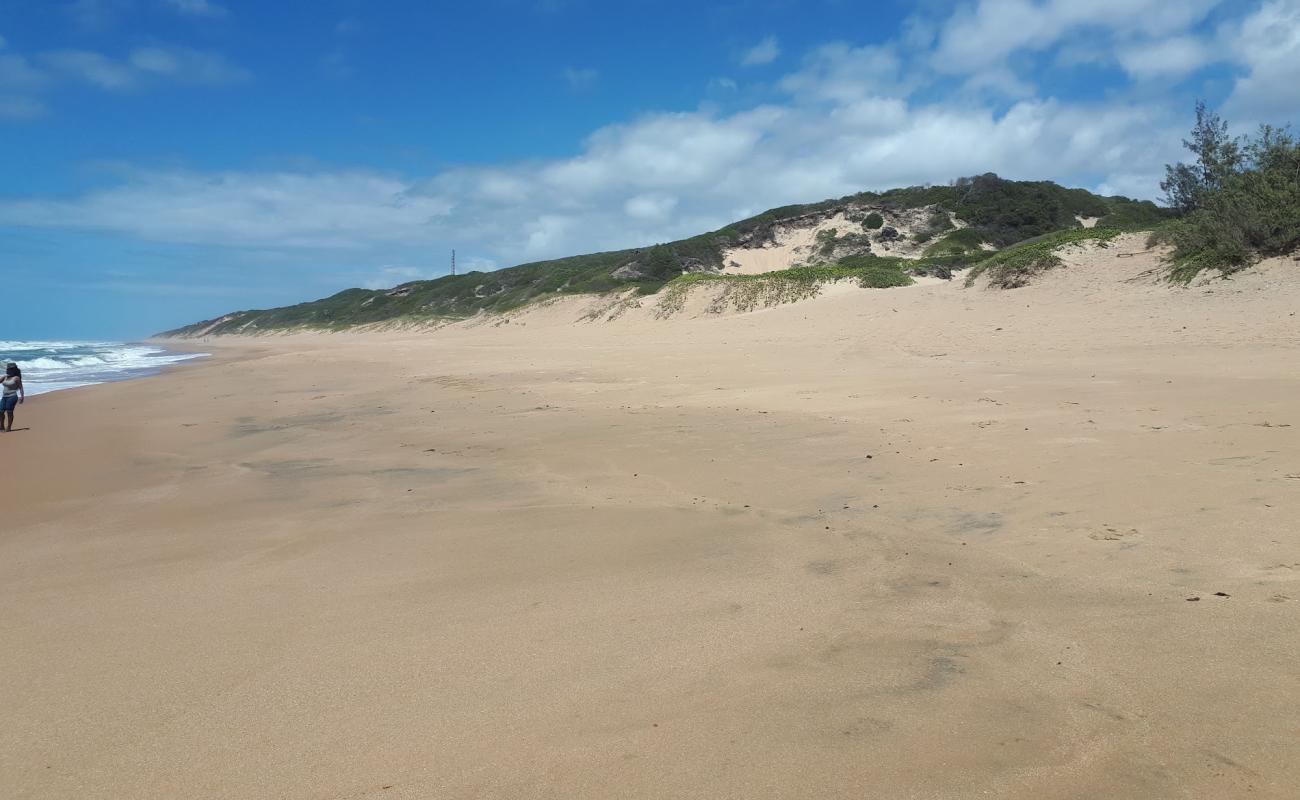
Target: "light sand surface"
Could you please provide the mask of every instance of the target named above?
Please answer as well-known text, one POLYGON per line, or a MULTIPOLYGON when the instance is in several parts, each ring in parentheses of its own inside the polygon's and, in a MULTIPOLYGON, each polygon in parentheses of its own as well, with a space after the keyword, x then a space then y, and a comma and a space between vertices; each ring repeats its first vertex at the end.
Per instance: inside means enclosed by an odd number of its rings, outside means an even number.
POLYGON ((10 798, 1296 798, 1300 778, 1300 268, 1279 261, 1230 281, 1176 290, 1140 277, 1154 259, 1130 236, 1106 251, 1083 249, 1031 287, 1003 292, 945 284, 880 291, 845 291, 749 314, 709 314, 704 302, 661 320, 644 304, 605 323, 584 299, 554 303, 512 318, 419 332, 202 342, 220 357, 155 378, 34 398, 18 410, 19 432, 0 436, 6 471, 0 539, 0 785, 10 798))

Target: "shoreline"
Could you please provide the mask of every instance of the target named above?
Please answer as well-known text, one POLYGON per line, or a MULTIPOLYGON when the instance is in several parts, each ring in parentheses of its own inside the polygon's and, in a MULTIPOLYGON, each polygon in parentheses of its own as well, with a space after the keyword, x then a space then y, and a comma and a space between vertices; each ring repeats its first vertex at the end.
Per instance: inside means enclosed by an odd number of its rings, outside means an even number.
POLYGON ((201 360, 210 355, 201 348, 179 347, 157 340, 143 340, 118 342, 61 340, 57 341, 14 341, 25 346, 11 358, 24 368, 28 397, 45 397, 64 392, 105 384, 144 379, 161 375, 170 368, 201 360), (85 367, 85 358, 102 361, 105 353, 120 356, 125 351, 142 348, 161 351, 149 354, 149 358, 167 359, 156 365, 144 363, 123 368, 107 369, 87 374, 75 374, 76 367, 85 367), (63 365, 52 369, 42 362, 55 362, 63 365), (93 352, 80 354, 65 352, 74 349, 93 352), (189 356, 178 361, 169 360, 177 356, 189 356), (31 345, 53 345, 43 349, 31 345), (74 355, 79 361, 67 361, 74 355))
POLYGON ((630 312, 609 323, 577 323, 582 303, 548 304, 498 325, 450 325, 431 332, 310 334, 201 342, 212 358, 175 365, 158 376, 55 393, 18 413, 19 434, 0 437, 10 469, 0 539, 0 600, 5 606, 0 781, 24 797, 547 798, 666 797, 963 797, 1290 796, 1300 743, 1287 701, 1300 695, 1294 667, 1300 633, 1300 517, 1291 476, 1300 462, 1300 408, 1293 371, 1300 286, 1282 272, 1197 292, 1125 283, 1143 264, 1076 261, 1044 285, 993 294, 935 285, 900 293, 839 292, 757 313, 660 321, 630 312))

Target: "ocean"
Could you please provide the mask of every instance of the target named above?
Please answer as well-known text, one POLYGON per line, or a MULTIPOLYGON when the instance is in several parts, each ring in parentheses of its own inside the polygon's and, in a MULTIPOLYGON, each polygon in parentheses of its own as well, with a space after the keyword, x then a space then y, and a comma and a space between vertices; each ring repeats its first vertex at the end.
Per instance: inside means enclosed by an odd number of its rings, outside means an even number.
POLYGON ((173 352, 157 346, 137 343, 52 341, 0 341, 0 368, 5 361, 15 361, 22 371, 26 393, 33 395, 71 388, 152 375, 161 371, 165 366, 201 357, 207 354, 173 352))

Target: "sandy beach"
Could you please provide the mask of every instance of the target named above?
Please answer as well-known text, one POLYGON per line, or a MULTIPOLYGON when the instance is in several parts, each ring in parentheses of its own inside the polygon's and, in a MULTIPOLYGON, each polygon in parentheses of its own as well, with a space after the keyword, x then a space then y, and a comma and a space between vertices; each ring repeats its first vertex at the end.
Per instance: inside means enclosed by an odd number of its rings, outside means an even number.
POLYGON ((6 471, 0 529, 0 708, 0 784, 9 798, 1296 798, 1300 768, 1300 271, 1289 261, 1185 289, 1155 283, 1134 236, 1108 250, 1073 253, 1069 265, 1021 290, 995 291, 948 282, 878 292, 837 286, 815 299, 747 313, 708 314, 709 298, 689 300, 675 317, 572 298, 501 319, 420 331, 223 339, 197 343, 216 357, 151 378, 39 396, 19 408, 16 433, 0 435, 6 471))

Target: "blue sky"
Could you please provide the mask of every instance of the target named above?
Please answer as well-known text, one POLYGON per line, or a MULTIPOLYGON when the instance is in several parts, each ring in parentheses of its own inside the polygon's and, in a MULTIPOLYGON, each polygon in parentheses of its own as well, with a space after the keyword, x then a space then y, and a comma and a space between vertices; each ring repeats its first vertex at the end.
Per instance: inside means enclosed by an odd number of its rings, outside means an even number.
POLYGON ((6 297, 1 338, 130 338, 231 310, 293 303, 357 285, 376 287, 442 274, 453 246, 464 264, 486 269, 561 255, 664 241, 700 232, 773 206, 992 171, 1013 178, 1049 179, 1111 193, 1156 199, 1164 162, 1178 159, 1195 98, 1206 98, 1244 133, 1260 122, 1300 122, 1300 0, 1251 2, 1123 0, 973 0, 959 3, 750 0, 727 2, 512 0, 448 3, 345 0, 0 0, 0 273, 6 297))

